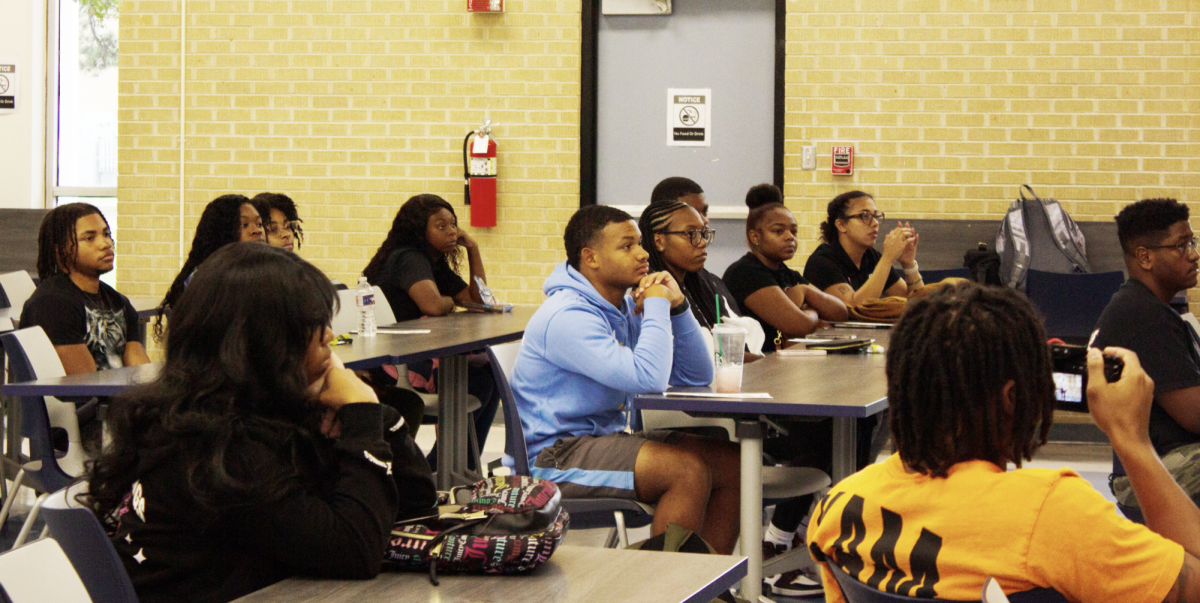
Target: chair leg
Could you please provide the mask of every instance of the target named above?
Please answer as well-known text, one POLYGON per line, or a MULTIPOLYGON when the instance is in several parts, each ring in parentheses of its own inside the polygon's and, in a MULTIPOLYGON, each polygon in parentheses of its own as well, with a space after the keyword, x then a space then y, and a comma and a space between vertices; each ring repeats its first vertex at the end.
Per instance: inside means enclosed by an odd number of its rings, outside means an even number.
POLYGON ((619 543, 618 530, 614 527, 609 529, 609 531, 604 543, 603 548, 610 549, 615 549, 619 543))
POLYGON ((46 493, 39 496, 35 502, 13 545, 13 550, 23 545, 35 521, 40 510, 40 507, 44 502, 52 493, 46 493))
POLYGON ((629 545, 627 532, 623 513, 619 511, 614 511, 614 520, 615 524, 614 529, 617 531, 619 547, 623 549, 629 545))
POLYGON ((468 439, 470 459, 474 463, 475 471, 482 477, 486 477, 485 470, 481 463, 480 452, 478 444, 477 433, 474 424, 474 413, 468 413, 468 439))
POLYGON ((13 503, 25 474, 24 468, 20 468, 14 480, 13 485, 0 510, 0 530, 5 526, 13 503))

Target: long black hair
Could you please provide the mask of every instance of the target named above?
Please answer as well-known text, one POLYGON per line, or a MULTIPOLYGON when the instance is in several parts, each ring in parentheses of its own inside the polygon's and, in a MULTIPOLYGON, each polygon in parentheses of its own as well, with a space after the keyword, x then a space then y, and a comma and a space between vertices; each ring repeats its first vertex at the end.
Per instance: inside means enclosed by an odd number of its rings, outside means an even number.
POLYGON ((113 525, 113 514, 136 480, 162 462, 182 462, 186 486, 200 507, 214 514, 232 506, 278 501, 302 481, 293 458, 279 467, 247 466, 248 451, 273 450, 285 460, 299 440, 318 436, 319 408, 307 395, 306 355, 311 339, 329 324, 338 298, 328 278, 319 270, 291 252, 254 242, 233 243, 215 252, 187 288, 172 313, 164 365, 155 381, 132 389, 115 400, 107 417, 113 442, 90 467, 89 494, 82 499, 101 518, 113 525))
POLYGON ((263 192, 256 195, 251 200, 264 223, 271 221, 270 210, 275 209, 284 214, 285 219, 295 225, 292 229, 295 240, 295 246, 298 250, 302 245, 304 237, 303 229, 300 224, 304 221, 299 217, 297 207, 294 201, 287 195, 280 193, 263 192))
POLYGON ((62 205, 49 211, 43 219, 39 229, 37 267, 39 279, 43 280, 63 272, 65 267, 68 271, 75 265, 77 243, 76 224, 79 219, 93 214, 100 215, 108 227, 108 222, 100 210, 91 204, 76 202, 62 205))
MULTIPOLYGON (((648 261, 652 271, 661 271, 668 270, 666 262, 654 243, 654 234, 668 229, 674 213, 691 208, 688 204, 675 200, 651 203, 642 213, 639 220, 639 228, 642 233, 642 245, 648 255, 648 261)), ((715 291, 696 273, 687 272, 684 276, 682 284, 689 302, 693 308, 698 309, 703 326, 710 327, 716 323, 715 291)))
POLYGON ((912 302, 893 329, 886 359, 891 430, 901 458, 912 470, 942 478, 953 464, 970 460, 986 460, 1003 468, 1009 461, 1019 466, 1047 441, 1055 404, 1050 354, 1043 328, 1034 307, 1020 294, 1004 287, 989 287, 967 282, 912 302), (1003 389, 1011 381, 1011 417, 1004 407, 1003 389))
POLYGON ((827 219, 820 224, 821 237, 824 242, 832 244, 838 241, 839 232, 836 226, 836 220, 846 218, 845 213, 852 200, 863 197, 874 199, 872 195, 862 191, 855 190, 840 194, 833 198, 827 206, 827 219))
MULTIPOLYGON (((419 194, 408 199, 397 212, 387 237, 363 271, 369 282, 376 283, 381 275, 388 258, 396 248, 407 247, 422 250, 436 258, 442 255, 440 251, 433 249, 426 239, 426 234, 429 218, 444 208, 457 218, 454 208, 442 198, 433 194, 419 194)), ((445 256, 452 269, 459 273, 462 251, 460 247, 445 256)))
POLYGON ((155 338, 161 340, 163 336, 163 318, 168 310, 173 311, 174 306, 183 294, 187 280, 196 269, 216 251, 227 244, 239 241, 241 224, 240 211, 242 205, 248 204, 253 205, 247 197, 237 194, 219 196, 207 205, 200 218, 188 257, 180 271, 173 281, 158 309, 154 330, 155 338))

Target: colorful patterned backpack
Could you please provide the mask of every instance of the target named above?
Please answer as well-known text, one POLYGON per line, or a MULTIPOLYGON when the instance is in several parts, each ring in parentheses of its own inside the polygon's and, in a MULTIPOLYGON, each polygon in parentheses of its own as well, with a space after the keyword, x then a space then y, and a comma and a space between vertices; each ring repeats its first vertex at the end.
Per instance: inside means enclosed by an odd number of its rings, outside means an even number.
POLYGON ((438 585, 437 570, 466 573, 506 574, 527 572, 548 560, 565 535, 570 518, 560 505, 561 495, 554 482, 526 476, 496 476, 470 486, 469 501, 455 512, 397 522, 393 527, 384 558, 386 565, 403 570, 429 571, 431 583, 438 585))

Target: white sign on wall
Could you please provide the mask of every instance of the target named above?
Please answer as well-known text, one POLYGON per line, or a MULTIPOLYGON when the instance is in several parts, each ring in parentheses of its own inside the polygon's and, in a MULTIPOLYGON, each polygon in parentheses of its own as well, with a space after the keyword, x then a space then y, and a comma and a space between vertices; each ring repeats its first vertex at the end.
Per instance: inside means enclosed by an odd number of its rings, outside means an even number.
POLYGON ((17 63, 16 59, 0 59, 0 114, 14 113, 17 107, 18 76, 17 63))
POLYGON ((711 89, 668 89, 667 146, 711 146, 712 125, 711 118, 712 101, 711 89))

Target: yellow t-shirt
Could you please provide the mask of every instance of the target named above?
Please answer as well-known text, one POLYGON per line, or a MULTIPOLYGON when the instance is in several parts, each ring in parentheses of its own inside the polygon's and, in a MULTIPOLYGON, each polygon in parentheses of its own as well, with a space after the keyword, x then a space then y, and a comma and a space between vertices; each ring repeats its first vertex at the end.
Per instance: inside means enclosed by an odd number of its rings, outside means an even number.
POLYGON ((912 597, 978 601, 985 577, 994 577, 1007 594, 1039 588, 1053 588, 1074 602, 1161 603, 1175 582, 1184 561, 1183 547, 1117 515, 1115 508, 1072 470, 1022 469, 1006 472, 986 461, 963 462, 951 468, 946 479, 906 472, 898 454, 879 464, 873 465, 837 484, 817 506, 807 534, 811 550, 822 566, 827 603, 845 602, 825 561, 837 563, 848 575, 881 590, 912 597))

